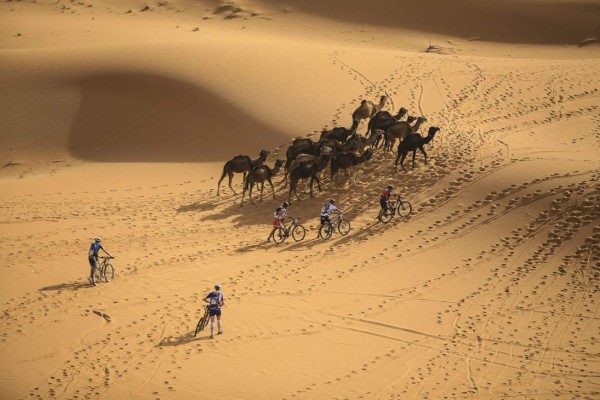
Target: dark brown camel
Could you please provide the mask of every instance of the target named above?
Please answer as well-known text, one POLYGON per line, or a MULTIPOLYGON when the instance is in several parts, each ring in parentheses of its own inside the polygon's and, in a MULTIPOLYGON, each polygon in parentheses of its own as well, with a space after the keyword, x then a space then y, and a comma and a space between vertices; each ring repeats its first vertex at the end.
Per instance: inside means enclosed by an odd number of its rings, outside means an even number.
POLYGON ((379 111, 369 120, 367 134, 374 131, 376 129, 380 129, 385 131, 392 125, 396 122, 401 120, 408 112, 406 108, 401 107, 396 115, 392 115, 387 111, 379 111))
POLYGON ((248 155, 239 155, 226 162, 223 168, 223 172, 218 182, 217 197, 220 192, 220 185, 225 176, 228 175, 229 181, 229 187, 235 195, 236 193, 231 185, 234 173, 243 173, 243 182, 245 182, 247 173, 253 168, 262 164, 271 152, 267 150, 262 150, 256 160, 252 160, 248 155))
POLYGON ((293 141, 292 145, 289 146, 286 152, 286 161, 284 171, 284 186, 286 186, 289 173, 289 168, 291 164, 299 154, 318 154, 319 150, 316 147, 317 143, 308 138, 298 138, 293 141))
POLYGON ((346 142, 348 138, 355 133, 359 124, 359 120, 354 120, 351 128, 339 127, 335 127, 330 130, 322 130, 320 138, 321 140, 328 139, 332 139, 337 140, 341 142, 346 142))
POLYGON ((352 113, 352 117, 353 121, 359 121, 363 119, 368 119, 372 118, 375 114, 383 108, 387 100, 387 96, 380 96, 380 100, 379 104, 374 104, 373 102, 366 100, 362 100, 360 106, 356 108, 354 112, 352 113))
POLYGON ((395 172, 397 172, 398 161, 405 172, 406 170, 403 164, 405 158, 408 152, 412 151, 413 155, 412 160, 412 169, 415 165, 416 150, 419 149, 423 154, 425 158, 425 163, 427 163, 427 154, 425 151, 423 146, 431 141, 440 129, 439 127, 429 127, 428 134, 425 138, 418 133, 412 133, 402 140, 398 146, 398 154, 395 163, 395 172))
POLYGON ((290 188, 288 198, 288 202, 291 204, 292 193, 294 193, 298 201, 299 199, 296 189, 297 189, 298 180, 310 178, 309 186, 310 188, 310 196, 313 197, 313 185, 315 180, 318 185, 319 191, 321 191, 320 181, 317 174, 326 167, 331 157, 323 153, 322 156, 317 159, 310 161, 303 161, 299 163, 297 167, 290 171, 290 188))
POLYGON ((396 139, 398 139, 401 141, 407 136, 412 133, 416 133, 422 124, 428 120, 424 117, 418 117, 414 125, 410 125, 410 121, 400 121, 395 123, 388 128, 384 136, 385 140, 384 149, 386 151, 390 151, 395 143, 396 139))
POLYGON ((363 154, 359 156, 352 152, 343 153, 339 153, 334 156, 331 161, 331 177, 332 183, 334 178, 340 169, 346 169, 351 168, 352 170, 353 180, 356 184, 355 168, 358 164, 362 163, 370 159, 373 153, 372 149, 368 148, 363 154))
POLYGON ((264 164, 253 168, 248 174, 245 181, 241 204, 243 208, 244 197, 247 190, 248 190, 251 203, 254 204, 251 196, 253 188, 255 184, 260 184, 261 188, 260 196, 260 200, 262 203, 265 180, 269 183, 272 189, 273 199, 275 199, 275 194, 274 187, 272 183, 272 177, 277 174, 286 161, 279 159, 275 163, 273 169, 264 164))

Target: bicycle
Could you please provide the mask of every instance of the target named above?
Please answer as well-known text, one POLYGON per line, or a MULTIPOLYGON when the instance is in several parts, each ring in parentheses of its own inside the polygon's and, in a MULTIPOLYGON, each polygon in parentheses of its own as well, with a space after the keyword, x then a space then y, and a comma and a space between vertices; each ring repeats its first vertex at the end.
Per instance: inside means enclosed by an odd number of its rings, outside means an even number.
POLYGON ((331 237, 337 227, 338 232, 343 236, 347 235, 350 231, 351 227, 350 222, 346 219, 344 219, 342 213, 338 213, 332 220, 321 225, 319 229, 319 237, 325 240, 331 237))
POLYGON ((209 309, 209 305, 205 306, 205 312, 203 316, 200 319, 197 324, 194 336, 195 336, 206 327, 209 320, 210 313, 209 309))
POLYGON ((111 256, 99 256, 103 259, 101 263, 95 268, 93 276, 93 284, 96 285, 100 284, 103 278, 106 282, 111 282, 114 278, 114 269, 108 260, 116 258, 111 256))
POLYGON ((381 209, 377 217, 379 221, 385 224, 391 221, 391 220, 396 213, 401 217, 404 218, 408 217, 412 212, 412 206, 409 201, 402 200, 400 196, 397 196, 396 199, 389 199, 388 204, 387 211, 381 209))
POLYGON ((287 237, 292 236, 297 243, 305 238, 306 230, 302 225, 298 223, 299 219, 298 217, 290 217, 293 221, 287 226, 281 226, 277 228, 273 235, 273 239, 276 244, 280 244, 284 242, 287 237))

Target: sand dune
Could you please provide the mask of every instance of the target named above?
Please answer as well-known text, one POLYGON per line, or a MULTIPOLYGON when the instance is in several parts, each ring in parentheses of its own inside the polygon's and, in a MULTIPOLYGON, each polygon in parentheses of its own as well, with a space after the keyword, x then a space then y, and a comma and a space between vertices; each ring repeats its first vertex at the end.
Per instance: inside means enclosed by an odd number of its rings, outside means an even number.
POLYGON ((577 1, 443 2, 410 3, 381 0, 368 7, 359 2, 269 1, 65 2, 0 3, 0 270, 2 274, 0 349, 0 398, 117 399, 354 399, 597 398, 598 389, 598 323, 600 131, 599 108, 600 77, 596 3, 577 1), (300 189, 289 210, 308 229, 304 241, 266 242, 273 211, 289 195, 280 171, 275 177, 275 200, 269 186, 241 208, 241 174, 234 175, 234 196, 225 183, 215 195, 224 162, 241 152, 254 158, 263 147, 271 152, 265 164, 273 166, 296 136, 317 139, 322 127, 351 126, 351 113, 363 99, 374 101, 384 94, 390 97, 384 109, 393 113, 405 106, 411 115, 428 117, 420 132, 437 125, 441 130, 427 147, 428 162, 417 152, 415 167, 394 172, 396 155, 379 151, 356 168, 356 184, 343 172, 332 182, 326 169, 314 198, 300 189), (205 296, 217 281, 224 285, 223 334, 209 340, 209 329, 193 336, 205 296), (87 284, 89 243, 98 234, 114 256, 115 281, 94 286, 87 284), (349 235, 317 240, 320 205, 334 197, 352 225, 349 235), (389 182, 414 206, 412 215, 383 224, 377 221, 379 193, 389 182))

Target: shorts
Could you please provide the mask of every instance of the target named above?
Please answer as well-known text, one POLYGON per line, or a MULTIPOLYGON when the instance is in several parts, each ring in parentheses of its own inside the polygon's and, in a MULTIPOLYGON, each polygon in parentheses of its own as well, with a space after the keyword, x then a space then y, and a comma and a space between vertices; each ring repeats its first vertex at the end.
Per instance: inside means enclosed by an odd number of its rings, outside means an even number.
POLYGON ((382 199, 380 199, 380 205, 382 209, 386 210, 388 209, 388 205, 386 200, 382 199))
POLYGON ((91 267, 97 267, 97 259, 94 257, 88 257, 88 261, 89 261, 91 267))
POLYGON ((209 311, 209 316, 216 316, 220 317, 221 315, 221 309, 219 308, 210 308, 209 311))
POLYGON ((278 218, 274 218, 273 222, 273 226, 276 227, 282 226, 281 225, 281 220, 278 218))
POLYGON ((326 222, 331 222, 329 218, 329 216, 321 216, 321 225, 322 225, 326 222))

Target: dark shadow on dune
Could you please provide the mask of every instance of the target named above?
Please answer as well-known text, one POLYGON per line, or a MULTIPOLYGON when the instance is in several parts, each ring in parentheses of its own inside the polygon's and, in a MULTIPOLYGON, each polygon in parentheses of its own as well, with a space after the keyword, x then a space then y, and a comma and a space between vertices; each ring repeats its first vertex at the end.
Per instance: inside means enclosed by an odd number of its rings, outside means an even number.
POLYGON ((68 149, 75 157, 87 160, 103 162, 205 162, 228 159, 237 154, 258 154, 261 148, 271 148, 274 143, 287 142, 287 138, 215 94, 191 83, 163 76, 144 73, 124 72, 95 75, 88 77, 77 83, 81 93, 81 103, 69 137, 68 149))
POLYGON ((78 282, 72 282, 55 285, 44 287, 39 289, 39 291, 63 291, 61 290, 71 291, 88 288, 92 288, 95 287, 87 282, 82 282, 76 281, 78 282))
MULTIPOLYGON (((600 4, 582 1, 547 1, 541 2, 529 1, 485 0, 423 0, 419 1, 407 0, 381 0, 376 3, 366 2, 324 2, 320 0, 303 0, 294 2, 293 8, 313 14, 338 20, 383 27, 401 28, 469 38, 477 37, 481 40, 498 42, 544 44, 571 44, 575 45, 591 36, 600 38, 600 4)), ((276 7, 281 3, 277 0, 264 0, 276 7)))

